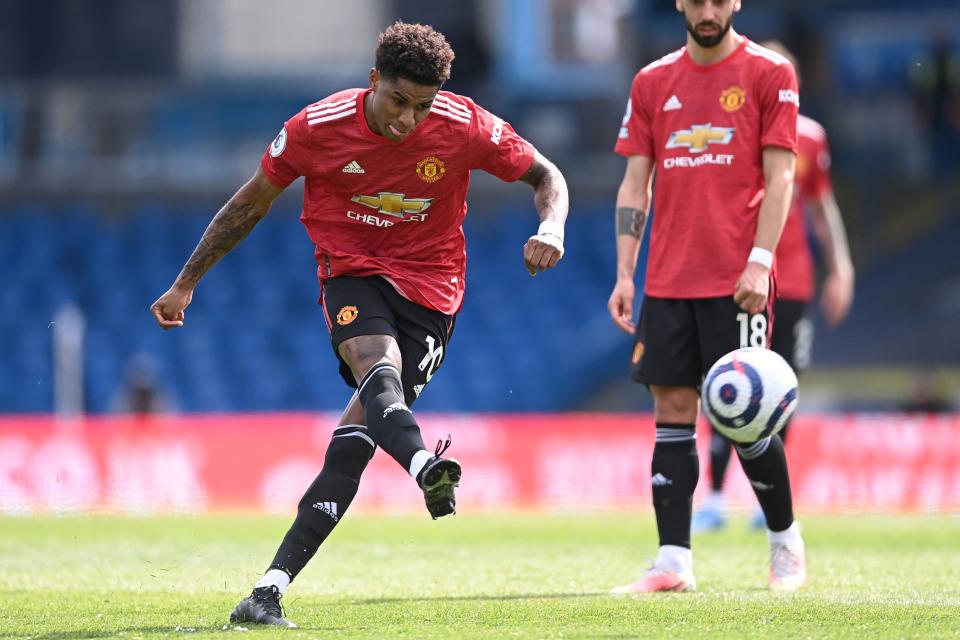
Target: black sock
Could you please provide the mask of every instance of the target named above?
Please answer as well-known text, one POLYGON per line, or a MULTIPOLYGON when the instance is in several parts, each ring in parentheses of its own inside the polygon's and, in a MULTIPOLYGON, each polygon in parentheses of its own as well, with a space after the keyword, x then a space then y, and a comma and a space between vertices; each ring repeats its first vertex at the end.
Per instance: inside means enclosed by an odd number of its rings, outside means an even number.
POLYGON ((711 485, 712 492, 721 492, 723 488, 726 473, 731 456, 731 452, 732 446, 730 441, 714 429, 711 429, 710 455, 711 485))
POLYGON ((653 502, 656 516, 660 546, 672 545, 690 548, 690 534, 693 494, 697 484, 699 472, 699 463, 695 443, 695 426, 691 424, 658 423, 656 440, 651 465, 653 502))
POLYGON ((298 514, 279 547, 269 568, 283 570, 293 580, 309 561, 343 516, 356 494, 360 478, 375 449, 365 427, 350 425, 336 429, 327 451, 323 468, 302 498, 298 506, 298 514))
POLYGON ((417 421, 405 403, 400 374, 393 365, 383 363, 374 366, 364 377, 359 386, 360 401, 364 409, 365 422, 375 443, 408 470, 414 454, 418 451, 425 448, 417 421))
POLYGON ((792 496, 784 447, 778 434, 752 445, 740 445, 736 447, 745 473, 750 481, 765 516, 768 528, 773 531, 782 531, 790 527, 794 520, 792 505, 792 496))

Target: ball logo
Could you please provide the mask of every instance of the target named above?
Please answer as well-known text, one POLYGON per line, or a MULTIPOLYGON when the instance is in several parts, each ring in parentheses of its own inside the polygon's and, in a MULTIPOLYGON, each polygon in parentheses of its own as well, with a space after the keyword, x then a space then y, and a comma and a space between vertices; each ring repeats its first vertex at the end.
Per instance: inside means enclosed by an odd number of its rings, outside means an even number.
POLYGON ((285 148, 287 139, 287 134, 285 126, 278 134, 270 146, 270 155, 273 157, 277 157, 282 154, 285 148))
POLYGON ((754 367, 733 357, 733 361, 712 369, 705 380, 704 387, 707 391, 708 404, 707 408, 713 421, 729 428, 741 428, 751 422, 760 411, 760 401, 764 392, 762 380, 754 367))
POLYGON ((431 183, 435 182, 441 179, 445 173, 445 165, 443 161, 434 156, 429 156, 418 162, 416 170, 417 175, 426 182, 431 183))
POLYGON ((720 98, 721 105, 725 111, 732 113, 742 108, 746 101, 746 92, 742 87, 736 86, 732 86, 722 91, 720 98))
POLYGON ((338 324, 342 326, 349 324, 358 316, 358 310, 356 306, 345 306, 340 309, 336 318, 338 324))

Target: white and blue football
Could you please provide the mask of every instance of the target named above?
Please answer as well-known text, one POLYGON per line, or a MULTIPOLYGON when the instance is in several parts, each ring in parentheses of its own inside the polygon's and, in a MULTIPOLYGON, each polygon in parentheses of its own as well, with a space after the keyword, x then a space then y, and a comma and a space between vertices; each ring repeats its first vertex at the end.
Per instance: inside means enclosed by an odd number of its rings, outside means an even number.
POLYGON ((723 435, 739 444, 749 444, 777 433, 788 423, 797 405, 797 376, 788 363, 774 351, 759 347, 744 347, 724 355, 710 368, 704 380, 701 391, 703 411, 711 425, 723 435))

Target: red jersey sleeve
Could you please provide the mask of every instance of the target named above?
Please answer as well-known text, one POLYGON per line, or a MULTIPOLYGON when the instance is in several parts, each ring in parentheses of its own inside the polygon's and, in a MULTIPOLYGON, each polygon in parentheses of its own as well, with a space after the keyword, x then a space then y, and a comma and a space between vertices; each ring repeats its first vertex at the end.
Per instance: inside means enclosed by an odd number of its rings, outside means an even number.
POLYGON ((634 77, 631 90, 615 148, 615 152, 625 156, 640 155, 652 158, 655 157, 650 117, 646 106, 645 93, 648 88, 648 78, 641 72, 634 77))
POLYGON ((774 146, 783 147, 798 153, 797 133, 797 119, 799 111, 799 91, 795 72, 791 64, 783 63, 771 67, 761 82, 761 147, 774 146))
POLYGON ((828 142, 825 134, 819 141, 818 147, 811 177, 810 190, 812 196, 818 198, 827 192, 833 190, 830 174, 831 159, 828 142))
POLYGON ((310 152, 309 135, 305 117, 306 111, 304 110, 288 120, 277 136, 264 153, 261 162, 261 167, 270 182, 280 188, 285 188, 299 177, 307 174, 310 163, 310 152))
POLYGON ((481 169, 506 182, 516 181, 528 171, 533 161, 535 150, 533 145, 516 133, 510 124, 472 102, 474 114, 470 127, 470 148, 472 152, 471 168, 481 169))

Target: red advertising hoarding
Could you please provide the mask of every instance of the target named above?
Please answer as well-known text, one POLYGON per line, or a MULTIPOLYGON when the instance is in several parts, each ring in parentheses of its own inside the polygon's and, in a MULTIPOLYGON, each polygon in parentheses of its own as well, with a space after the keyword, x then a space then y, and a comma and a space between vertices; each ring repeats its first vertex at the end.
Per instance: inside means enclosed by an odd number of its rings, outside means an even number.
MULTIPOLYGON (((159 416, 147 419, 108 417, 61 423, 48 416, 0 416, 0 513, 103 512, 142 514, 170 512, 245 511, 290 513, 320 467, 337 416, 329 414, 159 416)), ((463 464, 464 474, 457 501, 460 512, 506 509, 646 509, 650 503, 649 469, 654 430, 652 416, 644 414, 427 414, 419 416, 428 446, 450 433, 454 441, 449 453, 463 464)), ((872 414, 797 417, 792 424, 788 452, 797 511, 960 511, 960 416, 872 414)), ((354 509, 385 512, 422 510, 422 498, 413 480, 390 458, 379 450, 365 473, 354 509)), ((731 506, 753 506, 752 492, 737 464, 731 464, 728 498, 731 506)), ((703 473, 697 494, 707 491, 708 435, 703 427, 698 438, 703 473)))

